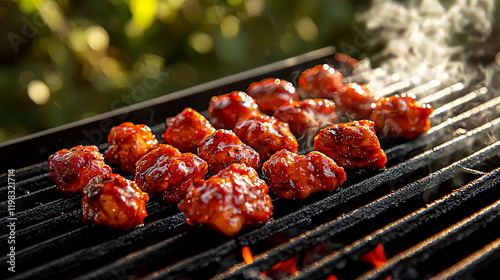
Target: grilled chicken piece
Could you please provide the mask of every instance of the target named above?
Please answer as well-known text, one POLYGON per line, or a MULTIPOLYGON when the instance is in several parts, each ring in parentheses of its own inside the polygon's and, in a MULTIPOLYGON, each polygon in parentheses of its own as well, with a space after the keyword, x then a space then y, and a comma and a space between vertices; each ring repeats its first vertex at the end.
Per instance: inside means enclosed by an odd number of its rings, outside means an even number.
POLYGON ((255 226, 268 220, 272 214, 273 207, 270 196, 268 194, 268 187, 264 180, 260 179, 257 173, 254 169, 241 164, 234 163, 217 174, 203 181, 198 181, 192 185, 185 197, 178 205, 179 209, 184 212, 186 222, 191 225, 204 224, 213 229, 221 232, 228 236, 233 236, 239 232, 244 226, 255 226))
POLYGON ((271 115, 278 107, 285 104, 289 104, 293 101, 298 101, 300 98, 295 88, 291 83, 287 81, 282 79, 272 78, 268 78, 260 81, 251 83, 247 90, 248 95, 249 95, 255 99, 261 111, 271 115))
POLYGON ((335 104, 333 101, 326 99, 306 99, 299 101, 295 101, 290 104, 283 105, 276 110, 273 115, 275 118, 283 122, 288 123, 293 134, 298 137, 307 136, 313 136, 317 134, 320 129, 336 123, 338 119, 335 109, 335 104))
POLYGON ((387 158, 384 152, 380 147, 379 141, 374 130, 374 123, 370 119, 340 124, 336 124, 321 130, 314 140, 314 149, 323 153, 335 161, 340 166, 348 170, 356 168, 366 168, 370 169, 377 168, 383 168, 387 162, 387 158))
POLYGON ((409 94, 404 93, 402 94, 380 99, 376 104, 370 119, 375 122, 377 131, 385 135, 396 136, 400 136, 407 139, 413 139, 430 129, 431 124, 429 118, 433 111, 432 105, 426 104, 420 104, 409 94))
POLYGON ((372 113, 373 109, 372 105, 380 99, 380 97, 374 94, 371 89, 368 85, 363 85, 353 83, 342 86, 337 94, 335 94, 333 99, 336 105, 337 110, 343 113, 353 119, 359 120, 360 119, 368 119, 372 113))
POLYGON ((141 124, 136 125, 130 122, 126 122, 112 128, 108 136, 108 142, 109 146, 105 152, 105 156, 110 162, 119 166, 124 171, 131 174, 135 174, 135 164, 141 157, 159 146, 159 142, 158 142, 148 126, 141 124))
POLYGON ((300 155, 285 150, 281 150, 273 155, 270 159, 263 164, 263 172, 269 180, 269 187, 281 198, 288 199, 293 198, 304 199, 312 193, 323 191, 332 191, 342 184, 346 179, 346 174, 343 169, 336 164, 334 160, 319 152, 313 151, 305 155, 300 155))
POLYGON ((234 126, 239 119, 257 115, 261 113, 257 104, 252 97, 241 91, 234 91, 230 93, 212 97, 209 104, 208 113, 214 126, 217 128, 228 129, 233 129, 234 126))
POLYGON ((140 190, 134 181, 129 180, 117 174, 108 173, 108 174, 98 176, 93 178, 83 190, 82 205, 83 221, 115 228, 126 230, 132 229, 143 225, 143 220, 148 215, 145 207, 149 198, 148 194, 140 190))
POLYGON ((343 75, 338 71, 334 67, 327 64, 319 65, 312 68, 304 70, 300 76, 298 80, 299 93, 302 97, 323 98, 333 99, 334 95, 339 91, 343 84, 343 75))
POLYGON ((233 131, 221 129, 201 140, 198 150, 199 156, 207 162, 209 167, 210 172, 215 174, 233 163, 240 163, 252 168, 257 169, 260 167, 260 158, 258 153, 239 139, 233 131))
POLYGON ((63 149, 55 153, 49 157, 47 164, 49 172, 59 191, 68 195, 82 191, 89 181, 95 176, 104 174, 111 173, 112 169, 104 162, 104 158, 96 146, 80 146, 82 145, 71 148, 71 150, 63 149))
POLYGON ((141 158, 137 163, 135 178, 136 183, 140 189, 150 194, 162 193, 164 198, 168 202, 178 202, 184 197, 190 185, 193 181, 204 179, 208 169, 207 163, 196 155, 191 153, 187 153, 181 154, 175 147, 165 144, 161 144, 159 148, 153 150, 141 158))
POLYGON ((179 114, 173 117, 167 118, 165 131, 162 135, 164 142, 174 146, 182 152, 187 152, 196 153, 200 141, 206 136, 215 132, 215 129, 206 118, 196 111, 190 108, 186 108, 179 114))
POLYGON ((272 117, 261 114, 262 115, 253 116, 246 119, 241 119, 235 126, 234 131, 241 140, 259 153, 261 162, 265 161, 272 155, 279 150, 284 149, 294 152, 298 152, 298 143, 294 135, 290 132, 289 125, 272 117))

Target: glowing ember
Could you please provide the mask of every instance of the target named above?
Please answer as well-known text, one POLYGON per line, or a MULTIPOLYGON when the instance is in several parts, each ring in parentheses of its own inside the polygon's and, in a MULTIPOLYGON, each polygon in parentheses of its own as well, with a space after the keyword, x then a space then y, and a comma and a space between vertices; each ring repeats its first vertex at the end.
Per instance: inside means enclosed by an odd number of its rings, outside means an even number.
MULTIPOLYGON (((375 268, 382 266, 387 261, 387 257, 386 257, 383 244, 379 243, 376 247, 376 248, 371 251, 360 257, 360 261, 367 263, 369 263, 375 268)), ((386 279, 386 280, 390 280, 391 278, 389 275, 386 279)))
POLYGON ((253 263, 254 259, 253 260, 253 255, 248 246, 244 246, 242 249, 242 254, 244 261, 248 264, 249 264, 253 263))
POLYGON ((387 260, 384 249, 383 245, 380 243, 376 246, 376 248, 364 255, 360 256, 360 261, 367 263, 370 263, 374 268, 379 267, 383 265, 387 260))
MULTIPOLYGON (((292 257, 286 260, 281 261, 272 266, 270 269, 262 271, 261 274, 269 277, 273 279, 280 279, 288 276, 293 274, 297 272, 297 265, 298 261, 297 257, 292 257)), ((248 245, 242 248, 242 255, 244 260, 246 264, 251 264, 254 260, 253 255, 248 245)), ((334 279, 329 279, 332 280, 334 279)))
POLYGON ((277 263, 269 269, 262 272, 261 273, 273 279, 281 279, 285 277, 289 276, 297 272, 297 265, 298 261, 297 257, 292 257, 288 259, 277 263))
POLYGON ((337 280, 336 276, 332 275, 330 275, 325 279, 328 280, 337 280))

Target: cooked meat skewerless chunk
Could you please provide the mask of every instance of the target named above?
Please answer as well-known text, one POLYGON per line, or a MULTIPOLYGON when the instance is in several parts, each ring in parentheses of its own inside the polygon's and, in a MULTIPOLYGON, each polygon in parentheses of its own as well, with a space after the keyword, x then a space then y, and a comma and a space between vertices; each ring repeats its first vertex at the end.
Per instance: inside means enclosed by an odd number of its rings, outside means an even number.
POLYGON ((276 119, 289 124, 290 130, 298 137, 316 135, 320 129, 336 123, 338 119, 335 109, 335 104, 332 100, 326 99, 307 99, 299 101, 295 101, 290 104, 284 105, 278 108, 273 115, 276 119))
POLYGON ((209 166, 206 162, 194 154, 188 153, 181 154, 177 149, 170 145, 162 144, 160 147, 143 156, 137 163, 135 178, 136 183, 140 189, 150 194, 162 193, 164 198, 168 202, 178 202, 184 197, 192 181, 204 179, 209 166))
POLYGON ((82 145, 71 148, 71 150, 63 149, 55 153, 49 157, 47 164, 49 172, 59 191, 68 195, 82 191, 89 181, 95 176, 104 174, 111 173, 112 169, 104 162, 104 158, 96 146, 80 146, 82 145))
POLYGON ((287 81, 282 79, 272 78, 268 78, 260 81, 251 83, 247 90, 248 95, 249 95, 255 99, 261 111, 268 114, 272 114, 278 107, 285 104, 289 104, 293 101, 298 101, 300 98, 295 88, 291 83, 287 81))
POLYGON ((380 99, 376 104, 370 119, 375 122, 377 131, 385 135, 400 136, 407 139, 412 139, 429 130, 431 125, 429 118, 433 111, 432 105, 426 104, 420 104, 410 95, 406 93, 402 94, 380 99))
POLYGON ((303 71, 298 80, 299 93, 302 97, 323 98, 333 99, 334 95, 339 91, 343 84, 343 75, 338 71, 334 67, 327 64, 319 65, 312 68, 303 71))
POLYGON ((212 97, 209 104, 208 113, 214 126, 220 129, 233 129, 234 126, 239 119, 257 115, 261 113, 257 104, 252 97, 241 91, 234 91, 230 93, 212 97))
POLYGON ((101 175, 94 177, 84 189, 83 192, 82 205, 83 221, 106 226, 127 230, 143 225, 143 219, 148 216, 145 206, 149 198, 148 194, 140 190, 134 182, 116 174, 108 173, 110 174, 101 175))
POLYGON ((190 108, 186 108, 179 114, 173 117, 167 118, 165 132, 161 135, 165 143, 172 145, 177 148, 182 152, 187 152, 196 153, 200 141, 206 136, 215 132, 215 129, 206 118, 196 111, 190 108))
POLYGON ((221 232, 228 236, 233 236, 239 232, 244 226, 254 226, 259 224, 268 220, 272 214, 273 207, 268 192, 268 187, 264 180, 260 179, 257 173, 254 169, 241 164, 234 163, 217 174, 203 181, 198 181, 192 185, 185 197, 178 205, 179 209, 184 212, 185 218, 189 225, 205 224, 213 229, 221 232))
MULTIPOLYGON (((140 180, 140 177, 138 178, 137 175, 142 173, 152 166, 157 162, 159 158, 164 157, 169 157, 178 156, 182 153, 175 147, 171 145, 167 144, 160 144, 159 147, 152 150, 148 153, 140 158, 136 163, 136 177, 135 181, 138 182, 138 179, 140 180)), ((148 190, 140 188, 144 191, 148 190)))
POLYGON ((235 126, 234 131, 236 134, 243 142, 251 147, 258 152, 262 162, 266 161, 269 157, 279 150, 284 149, 294 152, 298 152, 298 142, 290 130, 288 124, 280 121, 272 117, 264 115, 256 115, 258 116, 253 116, 246 119, 241 119, 235 126))
POLYGON ((233 131, 220 129, 213 134, 208 136, 200 142, 198 150, 199 156, 207 162, 211 173, 217 173, 228 166, 233 163, 240 163, 252 168, 257 169, 260 167, 260 158, 258 153, 239 139, 233 131))
POLYGON ((131 174, 135 174, 135 163, 144 155, 153 149, 159 147, 159 142, 158 142, 148 126, 141 124, 136 125, 130 122, 126 122, 112 128, 108 136, 108 142, 109 146, 105 152, 105 156, 110 162, 119 166, 124 171, 131 174))
POLYGON ((336 105, 336 109, 341 112, 353 119, 357 120, 369 118, 373 110, 372 104, 378 101, 380 97, 374 94, 369 86, 353 83, 342 86, 337 94, 335 94, 333 99, 336 105))
POLYGON ((306 155, 300 155, 285 150, 281 150, 273 155, 270 159, 263 164, 263 172, 269 180, 269 187, 281 198, 288 199, 293 198, 304 199, 312 193, 322 191, 332 191, 343 183, 346 179, 346 175, 342 167, 339 167, 332 159, 321 153, 316 151, 311 152, 306 155))
POLYGON ((335 161, 339 166, 349 170, 356 168, 366 168, 370 169, 377 168, 383 168, 387 162, 387 158, 384 152, 380 147, 379 141, 374 130, 374 122, 367 120, 361 120, 340 124, 336 124, 321 130, 314 140, 314 149, 323 153, 335 161))

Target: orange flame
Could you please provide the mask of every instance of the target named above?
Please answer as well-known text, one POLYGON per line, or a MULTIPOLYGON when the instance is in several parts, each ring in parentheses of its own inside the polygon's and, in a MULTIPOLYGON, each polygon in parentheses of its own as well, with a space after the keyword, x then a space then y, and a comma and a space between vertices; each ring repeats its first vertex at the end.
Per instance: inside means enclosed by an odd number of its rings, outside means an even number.
MULTIPOLYGON (((374 267, 376 268, 382 266, 387 261, 387 257, 386 257, 384 248, 383 244, 379 243, 376 247, 376 248, 360 257, 360 261, 367 263, 369 263, 374 267)), ((392 276, 388 276, 385 280, 390 280, 392 276)))
POLYGON ((252 252, 250 250, 249 246, 244 246, 242 249, 242 254, 244 261, 248 264, 254 263, 253 262, 254 260, 252 252))
POLYGON ((376 248, 369 252, 361 256, 360 259, 362 262, 369 263, 374 267, 379 267, 383 265, 387 260, 384 249, 383 245, 380 243, 376 246, 376 248))
POLYGON ((326 279, 327 280, 338 280, 335 275, 331 274, 333 275, 329 275, 326 279))
MULTIPOLYGON (((298 271, 297 268, 298 259, 296 257, 292 257, 286 260, 278 262, 269 269, 261 272, 261 274, 270 276, 273 278, 282 278, 295 273, 298 271)), ((251 264, 254 260, 253 255, 248 245, 247 246, 242 247, 242 256, 246 264, 251 264)))

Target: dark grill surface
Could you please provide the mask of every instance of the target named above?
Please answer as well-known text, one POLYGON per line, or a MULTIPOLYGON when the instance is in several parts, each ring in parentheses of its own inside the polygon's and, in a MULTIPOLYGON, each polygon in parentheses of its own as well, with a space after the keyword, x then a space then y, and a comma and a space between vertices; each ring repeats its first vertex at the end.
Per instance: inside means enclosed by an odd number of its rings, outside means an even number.
MULTIPOLYGON (((432 129, 415 140, 380 139, 389 160, 385 170, 361 170, 348 173, 347 182, 336 192, 314 194, 302 201, 273 198, 274 212, 272 219, 261 226, 245 230, 231 239, 205 228, 188 226, 175 204, 170 204, 155 196, 148 203, 144 227, 125 232, 84 224, 81 217, 81 195, 65 196, 58 192, 47 171, 46 160, 55 151, 82 143, 97 144, 102 152, 108 146, 104 141, 108 131, 99 127, 103 120, 110 119, 115 126, 126 120, 150 125, 158 139, 163 131, 165 118, 176 114, 187 106, 202 111, 207 109, 209 97, 235 90, 245 90, 249 83, 267 77, 283 78, 295 82, 301 71, 320 63, 332 63, 350 77, 352 69, 333 60, 334 48, 326 48, 199 86, 187 90, 15 141, 0 145, 0 153, 10 159, 2 163, 0 195, 1 258, 3 278, 32 279, 76 278, 81 279, 208 279, 268 279, 272 277, 290 279, 345 279, 406 279, 482 279, 495 273, 500 261, 499 219, 500 207, 500 142, 498 136, 500 121, 500 97, 497 90, 474 82, 466 86, 458 81, 391 81, 380 91, 385 95, 406 91, 413 92, 419 101, 432 104, 435 110, 431 117, 432 129), (388 260, 375 268, 359 258, 374 249, 378 244, 382 244, 388 260), (10 250, 8 225, 15 220, 15 274, 7 270, 10 250), (9 211, 7 169, 15 169, 15 194, 13 216, 9 211), (290 259, 295 260, 297 272, 278 275, 260 272, 277 267, 290 259), (253 263, 247 265, 242 258, 242 246, 249 246, 255 258, 253 263), (95 131, 93 139, 85 138, 84 131, 95 131)), ((356 82, 358 74, 351 77, 356 82)))

